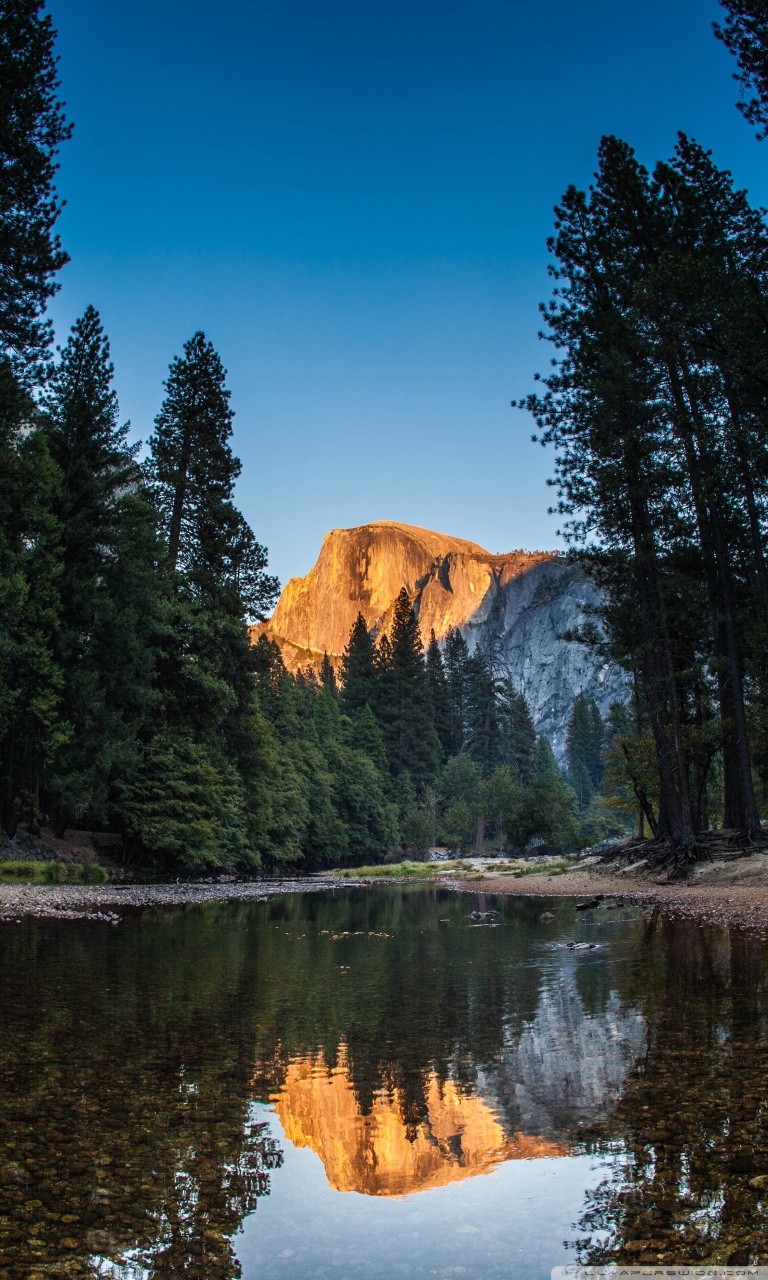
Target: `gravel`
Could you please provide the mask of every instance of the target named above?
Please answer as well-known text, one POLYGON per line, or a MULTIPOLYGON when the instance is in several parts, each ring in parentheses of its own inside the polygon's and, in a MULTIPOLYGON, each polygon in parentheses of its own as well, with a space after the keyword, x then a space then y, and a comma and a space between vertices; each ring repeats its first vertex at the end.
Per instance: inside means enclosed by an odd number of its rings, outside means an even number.
POLYGON ((70 920, 91 920, 117 925, 122 917, 120 909, 178 905, 225 901, 261 901, 278 894, 314 891, 331 888, 348 887, 355 882, 346 880, 342 882, 325 877, 313 876, 307 878, 208 884, 113 885, 0 885, 0 923, 20 923, 24 917, 70 920))

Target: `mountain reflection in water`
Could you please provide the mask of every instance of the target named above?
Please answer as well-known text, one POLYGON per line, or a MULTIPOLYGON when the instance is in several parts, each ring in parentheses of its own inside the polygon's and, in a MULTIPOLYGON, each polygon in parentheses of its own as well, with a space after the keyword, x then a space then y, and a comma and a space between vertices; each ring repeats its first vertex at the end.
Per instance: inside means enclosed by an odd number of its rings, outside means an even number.
POLYGON ((31 922, 1 930, 0 1049, 0 1280, 162 1280, 301 1280, 312 1275, 420 1280, 435 1273, 480 1280, 544 1280, 553 1264, 569 1261, 768 1262, 768 969, 762 944, 684 922, 647 929, 638 910, 575 913, 573 902, 499 901, 498 928, 476 930, 467 916, 478 900, 430 888, 393 886, 127 914, 117 931, 89 922, 31 922), (595 951, 570 953, 563 943, 580 936, 600 943, 595 951), (547 904, 557 919, 541 921, 547 904))
POLYGON ((271 1098, 286 1136, 296 1147, 309 1147, 320 1156, 329 1183, 335 1190, 393 1197, 440 1187, 475 1175, 488 1173, 501 1163, 510 1159, 553 1157, 567 1155, 567 1146, 518 1132, 508 1136, 486 1101, 481 1097, 461 1092, 453 1080, 441 1082, 433 1071, 425 1076, 425 1115, 414 1131, 408 1131, 398 1090, 380 1089, 368 1114, 362 1112, 351 1080, 346 1051, 341 1047, 336 1067, 329 1070, 321 1053, 290 1062, 281 1089, 271 1098))

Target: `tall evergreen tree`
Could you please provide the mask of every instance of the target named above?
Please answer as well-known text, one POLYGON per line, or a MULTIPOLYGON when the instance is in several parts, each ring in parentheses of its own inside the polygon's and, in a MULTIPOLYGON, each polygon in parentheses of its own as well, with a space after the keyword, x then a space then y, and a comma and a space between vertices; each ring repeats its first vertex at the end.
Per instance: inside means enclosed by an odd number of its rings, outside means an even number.
POLYGON ((539 779, 545 776, 558 774, 557 765, 549 739, 543 733, 536 738, 535 758, 534 756, 535 778, 539 779))
POLYGON ((535 768, 534 764, 536 740, 536 734, 530 709, 524 695, 516 689, 511 680, 507 677, 500 682, 498 715, 500 730, 502 759, 514 778, 524 786, 528 786, 533 779, 535 768))
POLYGON ((387 780, 389 776, 389 768, 383 735, 375 716, 370 706, 367 703, 353 721, 348 734, 350 746, 355 750, 364 752, 374 763, 383 779, 387 780))
POLYGON ((278 581, 265 573, 267 556, 231 500, 241 465, 232 452, 230 443, 233 415, 222 362, 212 345, 199 330, 184 346, 184 355, 173 360, 166 384, 166 396, 150 440, 152 477, 155 497, 168 540, 168 555, 171 569, 183 571, 193 591, 210 601, 218 600, 226 611, 262 620, 277 597, 278 581))
MULTIPOLYGON (((40 429, 21 435, 19 425, 35 415, 33 406, 17 383, 7 373, 5 398, 0 390, 0 434, 5 430, 10 446, 0 456, 0 821, 7 834, 13 836, 22 817, 37 823, 40 819, 40 785, 42 773, 70 730, 60 708, 64 674, 55 652, 60 610, 61 532, 56 512, 61 479, 40 429)), ((5 376, 0 369, 0 385, 5 376)))
POLYGON ((66 661, 78 662, 77 646, 90 632, 101 577, 112 552, 112 543, 119 514, 119 499, 126 491, 139 486, 140 473, 135 461, 136 448, 127 445, 128 425, 119 425, 117 398, 112 386, 113 369, 109 356, 109 345, 96 310, 89 306, 73 327, 46 395, 47 437, 50 451, 63 476, 60 514, 64 552, 61 591, 65 626, 72 634, 63 641, 66 661))
POLYGON ((433 778, 439 758, 440 745, 434 727, 429 687, 418 623, 406 591, 402 587, 395 605, 389 650, 389 660, 383 675, 388 699, 382 713, 382 726, 392 772, 397 776, 407 771, 417 788, 421 788, 433 778))
POLYGON ((444 755, 449 755, 453 742, 449 689, 443 659, 434 629, 432 628, 426 654, 426 665, 433 715, 433 721, 444 755))
POLYGON ((373 709, 376 701, 376 690, 377 676, 375 662, 375 646, 362 614, 358 613, 341 660, 341 705, 347 715, 354 716, 361 714, 366 705, 373 709))
POLYGON ((53 277, 67 260, 54 229, 61 207, 54 188, 57 151, 71 132, 57 97, 58 84, 51 18, 42 13, 42 0, 6 0, 0 4, 0 821, 11 835, 23 814, 36 819, 41 771, 66 732, 59 710, 62 674, 53 649, 58 620, 59 530, 54 508, 60 480, 41 433, 34 429, 40 419, 32 395, 37 369, 50 344, 51 326, 41 317, 57 286, 53 277))
POLYGON ((335 671, 326 651, 324 651, 323 658, 320 668, 319 675, 320 686, 335 700, 338 696, 338 688, 335 671))
POLYGON ((43 0, 2 0, 0 7, 0 361, 8 363, 21 377, 28 377, 35 362, 44 355, 50 343, 51 324, 41 319, 45 306, 58 287, 53 278, 68 259, 54 230, 62 206, 54 187, 57 151, 72 132, 56 94, 59 87, 54 50, 55 33, 50 16, 43 13, 43 0))
POLYGON ((156 565, 158 549, 152 510, 140 491, 140 473, 133 448, 126 443, 127 427, 119 425, 108 345, 97 311, 90 306, 73 327, 45 397, 47 445, 62 477, 55 509, 61 528, 60 608, 55 648, 62 674, 62 710, 71 734, 56 754, 47 778, 53 814, 60 828, 73 816, 104 822, 108 816, 112 781, 127 770, 135 750, 137 729, 151 701, 154 658, 152 631, 161 611, 156 565))
MULTIPOLYGON (((220 359, 200 332, 185 345, 184 356, 173 361, 166 386, 167 394, 150 443, 153 493, 166 537, 173 589, 174 617, 159 664, 163 695, 155 736, 165 758, 174 752, 189 765, 184 786, 190 804, 206 803, 201 788, 209 767, 219 771, 222 783, 206 829, 201 829, 194 860, 209 859, 207 850, 219 842, 221 862, 257 861, 267 841, 275 770, 274 746, 269 727, 258 709, 255 677, 260 655, 250 644, 247 620, 263 615, 276 596, 277 582, 265 573, 266 552, 257 542, 230 498, 241 465, 230 449, 232 414, 220 359)), ((154 767, 154 739, 150 738, 129 799, 138 834, 153 827, 161 797, 155 796, 147 810, 142 799, 154 767)))
POLYGON ((499 720, 498 687, 492 651, 478 647, 466 661, 464 698, 465 740, 467 753, 480 765, 484 777, 488 777, 501 760, 501 729, 499 720))
POLYGON ((230 449, 233 414, 229 404, 230 393, 225 384, 225 373, 218 354, 200 330, 184 345, 184 355, 173 360, 166 383, 166 394, 150 443, 157 502, 167 533, 170 566, 194 574, 209 560, 222 558, 217 536, 224 513, 228 510, 241 465, 230 449))
POLYGON ((545 430, 543 439, 557 444, 561 511, 574 516, 569 536, 591 545, 587 558, 599 565, 611 599, 622 600, 636 623, 627 660, 640 669, 656 747, 659 776, 659 832, 688 852, 694 849, 694 825, 685 737, 691 672, 697 662, 696 641, 672 629, 669 611, 704 581, 713 618, 713 666, 720 684, 728 801, 726 808, 733 825, 752 827, 756 819, 743 722, 743 693, 732 605, 733 593, 722 504, 714 497, 712 451, 696 422, 702 400, 690 401, 683 384, 693 384, 680 326, 690 295, 672 265, 686 232, 683 224, 670 233, 670 219, 645 171, 625 144, 609 137, 601 142, 599 179, 589 196, 570 188, 559 211, 553 250, 557 256, 558 302, 546 310, 553 341, 565 352, 556 373, 547 378, 548 395, 528 402, 545 430), (699 557, 704 573, 688 568, 699 557))
POLYGON ((385 632, 380 637, 376 645, 374 655, 375 683, 374 700, 371 708, 384 735, 389 760, 390 744, 388 728, 393 723, 397 713, 392 662, 392 646, 389 638, 385 632))
POLYGON ((604 728, 599 709, 593 700, 588 700, 583 693, 578 695, 574 701, 567 729, 566 747, 568 767, 568 779, 578 798, 580 813, 584 812, 593 796, 600 787, 603 772, 602 755, 604 740, 604 728))
POLYGON ((467 673, 467 664, 469 656, 467 644, 458 628, 449 628, 445 640, 445 664, 449 703, 449 725, 445 749, 448 756, 459 754, 464 749, 466 724, 466 709, 465 705, 467 673))

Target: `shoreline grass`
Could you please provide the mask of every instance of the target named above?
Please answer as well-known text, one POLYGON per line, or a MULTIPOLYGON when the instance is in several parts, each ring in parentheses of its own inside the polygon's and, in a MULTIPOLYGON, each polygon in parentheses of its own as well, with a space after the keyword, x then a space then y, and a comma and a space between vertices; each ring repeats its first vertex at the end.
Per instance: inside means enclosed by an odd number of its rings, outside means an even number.
POLYGON ((543 862, 510 861, 484 866, 477 866, 463 859, 434 862, 425 862, 406 860, 396 863, 369 865, 335 870, 331 873, 343 879, 359 878, 389 880, 412 879, 437 879, 445 873, 470 877, 486 874, 508 875, 514 878, 520 878, 531 875, 557 876, 567 873, 571 868, 570 862, 564 858, 543 862))
POLYGON ((55 885, 69 882, 74 883, 98 885, 107 883, 110 877, 106 868, 95 862, 66 864, 54 861, 14 860, 0 861, 0 884, 42 884, 55 885))
POLYGON ((461 860, 435 863, 407 860, 397 863, 377 864, 353 868, 344 868, 332 873, 346 879, 359 877, 379 879, 398 879, 409 878, 427 879, 442 871, 471 871, 471 865, 461 860))

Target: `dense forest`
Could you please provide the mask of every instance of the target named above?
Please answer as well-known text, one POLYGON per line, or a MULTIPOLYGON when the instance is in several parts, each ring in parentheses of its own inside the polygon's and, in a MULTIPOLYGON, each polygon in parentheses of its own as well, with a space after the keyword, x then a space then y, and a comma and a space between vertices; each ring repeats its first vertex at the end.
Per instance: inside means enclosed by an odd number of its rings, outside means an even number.
MULTIPOLYGON (((72 131, 58 96, 54 30, 40 0, 0 1, 0 742, 0 817, 5 839, 74 827, 118 832, 126 859, 194 869, 298 863, 307 868, 425 853, 437 841, 456 849, 574 848, 637 828, 695 857, 697 833, 715 824, 757 834, 768 793, 768 575, 764 547, 768 470, 768 233, 763 216, 702 147, 681 134, 674 158, 646 171, 624 141, 603 139, 595 184, 587 193, 569 187, 558 210, 553 240, 555 298, 543 310, 558 357, 541 393, 522 401, 557 452, 555 481, 574 551, 603 587, 605 607, 575 643, 594 645, 629 672, 635 697, 603 720, 595 704, 577 697, 569 723, 567 765, 561 770, 492 649, 469 652, 460 632, 426 643, 404 589, 389 634, 374 638, 358 617, 339 669, 288 673, 272 641, 250 641, 249 626, 268 615, 279 591, 262 547, 232 500, 241 465, 231 449, 233 413, 222 360, 201 331, 173 358, 147 448, 131 443, 113 391, 109 344, 96 309, 89 306, 55 354, 47 306, 67 257, 55 229, 62 204, 54 186, 57 153, 72 131)), ((762 137, 768 130, 765 21, 735 0, 718 35, 738 57, 744 114, 762 137)))
MULTIPOLYGON (((195 333, 172 363, 144 460, 119 417, 107 338, 95 309, 89 307, 53 357, 45 307, 66 256, 53 229, 61 206, 53 187, 56 151, 71 133, 58 100, 52 24, 36 1, 3 6, 2 79, 10 96, 3 106, 6 199, 2 235, 12 287, 2 305, 0 544, 2 558, 0 646, 1 820, 6 836, 74 826, 120 832, 127 857, 194 868, 302 861, 304 866, 378 860, 402 850, 421 854, 438 838, 464 850, 478 842, 575 844, 580 838, 576 794, 559 775, 546 741, 537 742, 525 702, 494 669, 493 654, 471 656, 458 632, 447 639, 445 661, 434 639, 424 656, 416 618, 403 591, 391 632, 375 646, 360 619, 345 654, 340 691, 329 663, 318 674, 288 675, 273 644, 250 644, 248 625, 268 616, 279 587, 267 571, 267 554, 232 501, 240 465, 230 446, 233 415, 221 360, 203 333, 195 333)), ((580 797, 591 794, 595 762, 581 770, 573 748, 580 797)))

